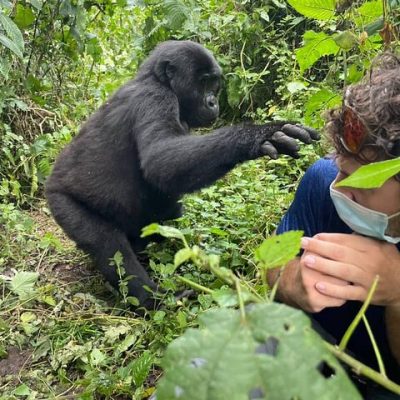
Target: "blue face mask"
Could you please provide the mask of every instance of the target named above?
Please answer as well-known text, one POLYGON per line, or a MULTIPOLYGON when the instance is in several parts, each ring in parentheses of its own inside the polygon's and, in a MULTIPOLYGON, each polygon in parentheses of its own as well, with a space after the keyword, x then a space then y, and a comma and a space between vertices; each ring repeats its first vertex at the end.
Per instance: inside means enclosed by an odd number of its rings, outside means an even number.
POLYGON ((396 244, 400 242, 400 212, 389 216, 383 213, 365 207, 355 202, 345 195, 333 188, 335 181, 330 186, 330 195, 338 214, 342 221, 346 223, 352 230, 363 235, 368 236, 396 244))

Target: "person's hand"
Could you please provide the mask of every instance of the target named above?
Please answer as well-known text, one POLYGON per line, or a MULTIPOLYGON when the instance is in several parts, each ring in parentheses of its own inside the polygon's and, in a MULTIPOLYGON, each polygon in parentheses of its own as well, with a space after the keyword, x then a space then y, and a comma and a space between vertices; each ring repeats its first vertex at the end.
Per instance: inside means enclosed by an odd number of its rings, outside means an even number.
POLYGON ((395 245, 381 241, 354 234, 333 234, 323 233, 310 238, 303 238, 302 246, 306 251, 308 256, 303 255, 302 259, 306 268, 320 274, 314 283, 314 287, 319 294, 341 301, 353 300, 364 301, 376 275, 380 275, 378 285, 372 300, 372 304, 388 306, 400 306, 400 253, 395 245), (351 282, 350 286, 337 284, 325 278, 325 276, 351 282))
POLYGON ((302 309, 305 311, 313 313, 319 312, 327 307, 338 307, 344 304, 345 300, 339 299, 323 294, 316 289, 316 284, 321 281, 328 282, 332 285, 342 286, 350 284, 342 279, 323 274, 316 270, 309 268, 305 265, 305 261, 310 257, 317 256, 305 250, 301 258, 298 258, 289 263, 284 270, 280 279, 278 290, 278 294, 281 300, 288 304, 302 309))

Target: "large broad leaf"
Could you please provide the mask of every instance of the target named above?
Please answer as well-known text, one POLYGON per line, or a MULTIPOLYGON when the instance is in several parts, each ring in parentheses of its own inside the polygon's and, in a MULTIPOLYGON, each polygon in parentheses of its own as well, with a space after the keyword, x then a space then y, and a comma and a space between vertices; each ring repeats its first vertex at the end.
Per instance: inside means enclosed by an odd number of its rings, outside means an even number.
POLYGON ((335 0, 288 0, 288 2, 296 11, 305 16, 309 18, 313 18, 319 20, 327 20, 331 19, 335 17, 335 0))
POLYGON ((21 58, 23 57, 22 55, 24 48, 24 42, 22 34, 18 27, 9 17, 5 15, 0 11, 0 25, 4 30, 7 36, 3 35, 0 36, 1 40, 0 40, 2 44, 8 48, 21 58))
POLYGON ((396 159, 373 163, 363 166, 356 170, 353 174, 337 183, 336 186, 343 186, 368 189, 375 188, 382 186, 388 179, 397 174, 400 173, 400 158, 396 158, 396 159))
POLYGON ((190 329, 181 337, 171 343, 167 350, 162 363, 165 373, 158 386, 156 400, 253 400, 258 399, 273 400, 292 399, 357 400, 361 398, 339 363, 325 347, 321 339, 311 328, 309 319, 300 311, 281 304, 258 304, 247 311, 244 322, 239 311, 230 309, 220 309, 207 312, 200 317, 201 329, 190 329))
POLYGON ((10 50, 20 58, 22 59, 23 58, 23 54, 16 44, 7 37, 0 33, 0 43, 10 50))
POLYGON ((300 252, 300 241, 304 231, 290 231, 280 235, 273 236, 267 239, 256 249, 255 253, 257 260, 261 262, 265 268, 274 268, 286 265, 291 260, 300 252))
POLYGON ((365 25, 371 23, 381 17, 383 12, 382 4, 382 0, 373 0, 371 1, 367 1, 362 3, 362 4, 359 8, 355 10, 354 14, 355 14, 354 22, 361 28, 365 27, 365 25))
POLYGON ((316 32, 311 30, 305 32, 303 37, 304 43, 303 47, 300 48, 295 51, 297 60, 299 64, 301 72, 303 72, 312 66, 317 61, 322 57, 328 55, 335 54, 341 49, 335 42, 333 38, 323 32, 316 32))

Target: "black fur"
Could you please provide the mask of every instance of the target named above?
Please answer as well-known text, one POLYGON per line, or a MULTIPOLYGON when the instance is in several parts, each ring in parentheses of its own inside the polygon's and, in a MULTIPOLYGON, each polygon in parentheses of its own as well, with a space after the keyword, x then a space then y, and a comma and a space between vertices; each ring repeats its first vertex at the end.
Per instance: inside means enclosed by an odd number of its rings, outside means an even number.
POLYGON ((56 221, 79 247, 93 256, 98 267, 105 277, 114 287, 118 287, 119 278, 114 268, 110 266, 110 260, 118 250, 123 254, 125 274, 135 276, 128 283, 129 294, 136 296, 143 305, 149 306, 151 301, 149 292, 143 289, 143 284, 155 290, 155 286, 134 253, 144 246, 140 237, 141 229, 150 223, 172 219, 180 216, 179 200, 184 193, 189 193, 213 183, 239 163, 265 155, 276 157, 278 152, 297 156, 298 145, 292 136, 308 143, 317 136, 313 131, 282 123, 276 123, 257 126, 235 126, 225 127, 203 136, 189 135, 189 128, 211 125, 218 116, 218 94, 221 70, 210 52, 198 44, 187 41, 169 41, 158 46, 140 68, 136 78, 121 87, 82 127, 79 133, 59 156, 46 185, 46 194, 51 211, 56 221))

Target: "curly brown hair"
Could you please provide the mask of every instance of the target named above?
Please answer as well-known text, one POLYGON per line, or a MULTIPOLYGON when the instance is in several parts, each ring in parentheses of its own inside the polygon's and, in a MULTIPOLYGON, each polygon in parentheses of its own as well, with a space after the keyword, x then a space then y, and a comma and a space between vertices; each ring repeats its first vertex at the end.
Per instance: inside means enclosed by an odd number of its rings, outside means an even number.
POLYGON ((328 111, 325 115, 326 122, 325 131, 328 137, 333 144, 337 155, 342 155, 351 157, 362 163, 366 163, 393 158, 400 156, 400 58, 393 53, 385 52, 374 60, 369 73, 359 83, 346 87, 343 104, 351 108, 365 125, 368 131, 368 135, 357 155, 349 152, 344 146, 341 139, 343 132, 343 113, 344 107, 328 111), (370 147, 373 151, 365 152, 370 147))

